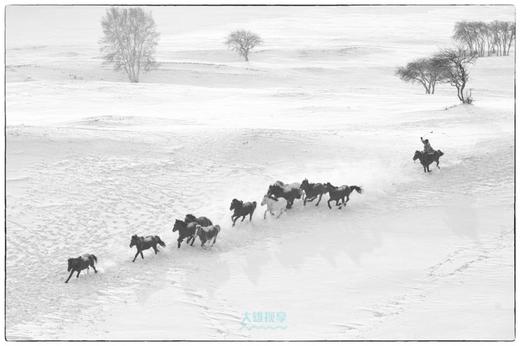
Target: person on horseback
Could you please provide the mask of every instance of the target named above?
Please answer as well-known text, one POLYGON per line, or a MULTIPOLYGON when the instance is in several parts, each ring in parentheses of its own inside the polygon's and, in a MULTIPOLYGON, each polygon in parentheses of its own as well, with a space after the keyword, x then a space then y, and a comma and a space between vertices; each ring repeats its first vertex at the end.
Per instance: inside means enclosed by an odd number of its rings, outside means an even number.
POLYGON ((432 148, 430 143, 428 139, 423 139, 423 137, 421 137, 421 142, 423 143, 424 147, 424 153, 426 154, 430 154, 430 155, 435 153, 435 150, 432 148))

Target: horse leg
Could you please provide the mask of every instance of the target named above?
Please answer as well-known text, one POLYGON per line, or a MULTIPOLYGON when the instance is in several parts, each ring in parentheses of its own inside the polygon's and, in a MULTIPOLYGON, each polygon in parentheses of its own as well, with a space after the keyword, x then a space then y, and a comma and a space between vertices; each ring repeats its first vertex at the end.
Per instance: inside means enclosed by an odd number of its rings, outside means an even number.
POLYGON ((143 251, 141 249, 140 252, 142 259, 144 259, 143 251))
POLYGON ((268 211, 267 208, 264 213, 264 217, 262 218, 266 219, 266 215, 268 211))
POLYGON ((80 274, 81 270, 78 270, 77 272, 77 276, 76 277, 78 278, 80 274))
POLYGON ((241 222, 245 221, 244 220, 247 215, 247 214, 243 216, 241 222))
POLYGON ((157 245, 155 245, 154 244, 153 249, 156 255, 158 252, 157 245))
POLYGON ((254 209, 250 214, 250 223, 252 220, 252 216, 254 212, 254 209))
POLYGON ((232 225, 234 228, 237 218, 238 220, 238 215, 237 217, 233 216, 232 215, 232 219, 233 223, 232 225))
POLYGON ((349 200, 349 195, 346 195, 346 199, 344 203, 344 206, 346 206, 346 205, 349 200))
POLYGON ((330 210, 331 209, 332 209, 330 205, 330 201, 333 199, 331 197, 327 202, 327 204, 330 210))
POLYGON ((95 273, 97 273, 97 271, 93 263, 89 265, 94 269, 95 273))
POLYGON ((135 262, 136 259, 139 254, 139 250, 137 250, 137 252, 135 256, 134 257, 133 261, 131 262, 135 262))
POLYGON ((439 161, 437 159, 436 164, 436 165, 440 171, 439 161))
POLYGON ((307 200, 307 196, 305 196, 303 201, 304 207, 306 204, 307 200))
POLYGON ((178 239, 178 248, 182 247, 181 246, 181 243, 183 239, 180 237, 178 239))
POLYGON ((187 241, 191 240, 191 242, 190 246, 193 246, 194 244, 195 238, 196 240, 195 236, 193 236, 187 241))
POLYGON ((71 270, 70 275, 69 276, 65 282, 65 283, 69 283, 68 282, 72 276, 74 272, 74 270, 71 270))
POLYGON ((202 241, 201 239, 201 247, 204 247, 205 241, 202 241))
POLYGON ((318 206, 322 198, 323 194, 320 194, 319 197, 318 202, 317 200, 316 206, 318 206))

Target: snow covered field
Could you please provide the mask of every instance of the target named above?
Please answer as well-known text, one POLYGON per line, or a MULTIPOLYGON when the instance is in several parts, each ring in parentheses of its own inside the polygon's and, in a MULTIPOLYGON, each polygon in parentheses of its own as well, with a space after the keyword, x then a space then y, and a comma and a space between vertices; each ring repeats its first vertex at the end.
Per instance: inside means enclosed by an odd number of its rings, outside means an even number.
POLYGON ((514 7, 437 7, 207 8, 159 7, 152 10, 162 37, 158 49, 159 70, 143 76, 141 84, 128 84, 124 76, 101 64, 99 50, 101 7, 7 8, 7 288, 7 339, 282 339, 512 339, 514 335, 514 56, 481 58, 471 70, 472 105, 459 105, 452 87, 438 86, 436 95, 424 95, 420 87, 406 84, 394 76, 395 67, 450 45, 453 25, 458 20, 514 20, 514 7), (231 228, 229 205, 233 198, 260 202, 270 182, 304 180, 363 186, 364 194, 353 194, 347 208, 328 210, 325 197, 319 207, 299 202, 278 220, 262 219, 264 207, 259 207, 252 220, 231 228), (176 247, 177 234, 171 232, 175 218, 182 219, 186 213, 207 216, 223 228, 214 248, 176 247), (261 35, 266 43, 245 63, 222 45, 227 32, 244 27, 261 35), (423 148, 418 137, 430 137, 433 147, 444 150, 440 169, 424 175, 421 165, 412 161, 414 150, 423 148), (131 263, 135 250, 128 247, 131 235, 158 234, 168 245, 157 256, 146 250, 144 259, 131 263), (85 273, 65 284, 67 258, 93 252, 99 259, 99 274, 85 273), (284 314, 285 322, 268 329, 260 322, 245 326, 241 323, 255 312, 284 314))

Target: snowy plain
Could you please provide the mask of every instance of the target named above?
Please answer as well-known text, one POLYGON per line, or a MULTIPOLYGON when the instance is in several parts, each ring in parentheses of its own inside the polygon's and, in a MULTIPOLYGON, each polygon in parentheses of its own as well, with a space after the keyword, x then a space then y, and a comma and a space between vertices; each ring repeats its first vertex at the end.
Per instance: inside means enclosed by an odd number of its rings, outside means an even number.
POLYGON ((514 56, 481 58, 472 68, 470 85, 475 104, 460 106, 452 86, 438 86, 436 95, 425 95, 419 86, 407 85, 394 76, 395 67, 453 44, 450 37, 454 23, 460 20, 514 20, 513 6, 391 7, 161 7, 151 9, 162 37, 158 49, 159 69, 143 76, 139 84, 129 84, 123 75, 102 64, 98 46, 103 7, 7 7, 6 97, 7 297, 6 333, 9 340, 45 339, 244 340, 512 339, 514 335, 514 56), (231 227, 229 205, 233 198, 260 202, 269 184, 277 180, 293 182, 304 180, 363 186, 364 194, 353 194, 347 208, 328 210, 325 200, 317 207, 296 202, 295 207, 279 219, 262 220, 263 208, 258 209, 252 221, 231 227), (212 250, 186 246, 176 249, 176 235, 171 232, 174 220, 188 213, 207 216, 224 229, 212 250), (259 33, 265 42, 246 64, 222 45, 227 32, 243 27, 259 33), (415 150, 421 149, 420 135, 430 138, 434 147, 444 150, 440 168, 426 175, 412 157, 415 150), (66 284, 66 259, 89 251, 99 257, 99 274, 85 273, 66 284), (168 245, 156 256, 149 252, 132 264, 134 250, 128 247, 131 235, 158 234, 168 245), (283 312, 287 319, 285 328, 243 328, 244 315, 254 312, 283 312))

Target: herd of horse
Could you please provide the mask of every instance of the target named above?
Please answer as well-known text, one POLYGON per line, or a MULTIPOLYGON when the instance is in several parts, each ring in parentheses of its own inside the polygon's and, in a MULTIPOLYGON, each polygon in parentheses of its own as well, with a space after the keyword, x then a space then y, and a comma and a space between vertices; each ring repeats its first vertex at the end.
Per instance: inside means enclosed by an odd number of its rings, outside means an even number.
MULTIPOLYGON (((267 213, 278 218, 285 212, 292 207, 296 199, 302 199, 304 205, 317 199, 315 206, 319 206, 323 196, 328 193, 329 197, 327 202, 328 208, 332 210, 331 201, 340 209, 346 205, 352 192, 362 193, 364 189, 355 185, 334 186, 330 182, 324 183, 310 183, 306 178, 300 183, 285 184, 280 180, 269 186, 267 193, 264 195, 261 205, 266 207, 263 218, 266 219, 267 213)), ((207 242, 213 246, 221 229, 219 225, 214 225, 210 219, 203 216, 197 217, 192 214, 187 214, 184 220, 176 219, 171 232, 178 232, 177 245, 179 249, 183 241, 192 246, 198 237, 203 248, 207 242)), ((156 255, 159 251, 158 246, 165 247, 166 245, 158 235, 144 236, 131 235, 130 248, 135 247, 137 251, 132 262, 140 255, 144 259, 143 250, 152 249, 156 255)), ((257 207, 256 201, 246 202, 237 199, 233 199, 230 206, 232 225, 234 227, 238 219, 241 218, 242 223, 248 215, 250 222, 257 207)), ((97 274, 95 264, 97 260, 96 256, 91 254, 85 254, 76 258, 68 258, 68 271, 70 275, 65 282, 67 284, 75 271, 78 278, 81 271, 92 267, 97 274)), ((432 155, 416 150, 413 160, 419 160, 423 167, 425 172, 430 172, 429 165, 435 162, 440 170, 439 159, 444 153, 437 149, 432 155)))

